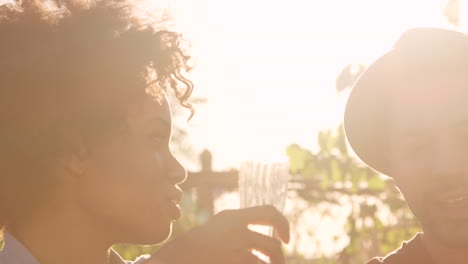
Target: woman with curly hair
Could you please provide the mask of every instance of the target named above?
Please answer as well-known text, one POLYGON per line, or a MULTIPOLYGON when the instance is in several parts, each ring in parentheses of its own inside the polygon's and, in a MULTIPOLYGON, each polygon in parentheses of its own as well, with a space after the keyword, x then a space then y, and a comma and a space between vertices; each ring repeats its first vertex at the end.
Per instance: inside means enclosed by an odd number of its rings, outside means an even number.
MULTIPOLYGON (((171 133, 171 114, 166 95, 169 90, 174 92, 181 105, 193 111, 188 101, 193 89, 192 83, 183 76, 183 72, 190 70, 187 63, 189 57, 179 45, 180 37, 177 33, 162 29, 150 19, 138 16, 133 1, 101 1, 17 0, 0 6, 0 162, 0 227, 4 229, 4 247, 0 254, 0 263, 45 264, 65 263, 110 264, 126 263, 111 247, 115 243, 154 244, 162 242, 170 235, 172 223, 181 216, 178 206, 182 194, 178 186, 186 177, 186 171, 168 149, 171 133)), ((190 263, 257 263, 257 258, 251 254, 251 249, 257 249, 270 257, 272 263, 284 263, 280 241, 249 231, 246 225, 253 223, 274 225, 283 241, 289 241, 289 227, 286 219, 270 206, 239 210, 223 211, 208 222, 166 245, 153 256, 141 258, 138 262, 175 264, 190 263)))

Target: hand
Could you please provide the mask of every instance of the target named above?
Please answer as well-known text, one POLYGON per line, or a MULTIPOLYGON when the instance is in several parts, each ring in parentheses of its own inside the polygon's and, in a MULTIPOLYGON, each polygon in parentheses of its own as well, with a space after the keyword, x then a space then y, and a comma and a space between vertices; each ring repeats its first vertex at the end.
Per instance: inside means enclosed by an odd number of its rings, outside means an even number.
POLYGON ((236 210, 226 210, 216 215, 207 223, 192 230, 164 246, 146 263, 185 264, 254 264, 261 263, 256 256, 251 253, 252 248, 259 251, 269 257, 272 264, 285 264, 284 256, 281 249, 282 243, 277 239, 254 232, 248 229, 249 224, 269 225, 274 227, 279 237, 283 242, 288 243, 290 238, 288 221, 281 213, 272 206, 267 205, 236 210))

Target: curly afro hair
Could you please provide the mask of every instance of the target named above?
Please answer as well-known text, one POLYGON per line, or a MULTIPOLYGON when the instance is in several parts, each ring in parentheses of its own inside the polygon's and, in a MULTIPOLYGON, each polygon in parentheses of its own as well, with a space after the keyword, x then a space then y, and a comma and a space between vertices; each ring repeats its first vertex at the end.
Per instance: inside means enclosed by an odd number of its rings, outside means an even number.
POLYGON ((158 101, 163 98, 165 89, 172 89, 181 105, 191 110, 190 119, 193 115, 193 107, 187 102, 192 92, 193 84, 182 75, 190 70, 188 63, 189 57, 181 46, 181 35, 159 27, 163 22, 155 22, 137 12, 135 1, 110 1, 88 0, 75 1, 53 0, 18 0, 0 5, 0 121, 2 125, 0 132, 0 227, 18 219, 37 207, 37 203, 54 184, 54 180, 47 171, 51 161, 58 156, 75 151, 73 143, 61 136, 60 127, 71 128, 90 145, 108 137, 109 132, 122 125, 122 110, 125 106, 146 96, 154 96, 158 101))

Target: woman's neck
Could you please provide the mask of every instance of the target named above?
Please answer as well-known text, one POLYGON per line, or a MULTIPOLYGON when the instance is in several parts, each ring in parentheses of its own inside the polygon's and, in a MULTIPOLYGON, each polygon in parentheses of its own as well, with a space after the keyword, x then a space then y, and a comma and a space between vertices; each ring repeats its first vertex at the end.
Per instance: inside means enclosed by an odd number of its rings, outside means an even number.
POLYGON ((72 210, 64 210, 51 212, 46 209, 37 213, 26 221, 18 222, 8 226, 8 230, 18 241, 22 243, 35 258, 42 264, 59 264, 63 263, 72 264, 80 264, 84 263, 91 264, 109 264, 109 248, 112 243, 105 240, 101 230, 97 230, 92 223, 81 215, 72 210))

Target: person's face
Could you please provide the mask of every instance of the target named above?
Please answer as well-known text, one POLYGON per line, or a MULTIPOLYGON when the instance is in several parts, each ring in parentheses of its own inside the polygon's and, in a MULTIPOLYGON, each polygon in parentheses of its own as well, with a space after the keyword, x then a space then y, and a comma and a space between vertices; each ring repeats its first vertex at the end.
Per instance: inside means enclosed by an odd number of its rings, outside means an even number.
POLYGON ((145 101, 131 109, 126 116, 127 122, 127 128, 108 143, 99 146, 92 151, 86 159, 84 172, 78 182, 78 195, 77 200, 86 215, 90 216, 90 221, 94 221, 106 236, 120 240, 115 242, 119 242, 139 244, 153 244, 162 242, 170 235, 172 222, 180 217, 180 210, 176 204, 180 201, 182 193, 177 184, 183 182, 186 177, 186 171, 172 154, 169 148, 169 143, 171 136, 171 114, 169 106, 166 100, 161 104, 148 97, 145 101))
POLYGON ((398 99, 393 99, 393 108, 390 112, 390 147, 392 170, 392 176, 412 210, 421 223, 425 233, 430 234, 444 244, 457 247, 468 246, 468 89, 466 77, 454 76, 445 80, 414 84, 409 84, 405 87, 401 87, 394 93, 403 93, 398 99))

